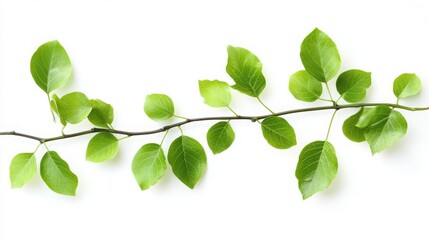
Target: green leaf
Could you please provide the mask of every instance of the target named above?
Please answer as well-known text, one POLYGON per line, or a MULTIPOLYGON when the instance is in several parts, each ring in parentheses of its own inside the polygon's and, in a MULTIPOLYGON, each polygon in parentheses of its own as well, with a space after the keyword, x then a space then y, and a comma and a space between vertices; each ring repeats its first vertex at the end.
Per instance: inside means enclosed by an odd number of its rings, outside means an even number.
POLYGON ((284 119, 276 116, 272 116, 264 119, 261 124, 262 132, 264 137, 270 145, 276 148, 281 149, 286 149, 296 145, 296 138, 294 130, 290 124, 284 119))
POLYGON ((134 157, 132 164, 132 170, 135 178, 142 191, 147 189, 156 183, 164 176, 166 168, 166 159, 163 151, 160 145, 155 143, 151 143, 145 145, 140 148, 134 157))
POLYGON ((227 50, 228 52, 228 62, 226 68, 227 72, 236 84, 231 87, 239 91, 244 94, 248 95, 252 97, 258 97, 266 86, 266 81, 264 76, 262 72, 262 64, 258 58, 258 57, 246 49, 238 47, 228 46, 227 50))
POLYGON ((44 91, 48 94, 54 90, 60 88, 66 84, 70 77, 72 73, 72 67, 71 62, 64 48, 58 41, 54 40, 55 41, 48 42, 40 46, 36 51, 32 57, 30 67, 33 78, 37 85, 44 91))
POLYGON ((148 117, 156 121, 165 120, 169 119, 174 116, 174 104, 170 97, 166 95, 162 94, 149 94, 151 95, 147 95, 144 107, 144 110, 148 117))
POLYGON ((290 77, 289 84, 289 89, 292 94, 295 98, 299 100, 308 102, 312 102, 316 100, 321 96, 322 92, 322 86, 321 82, 316 79, 310 74, 306 70, 302 70, 295 73, 290 77))
POLYGON ((350 140, 356 142, 361 142, 365 141, 364 130, 356 126, 361 116, 364 111, 363 107, 355 114, 346 119, 343 124, 342 129, 343 132, 346 137, 350 140))
POLYGON ((223 121, 215 124, 208 130, 207 135, 207 141, 210 148, 213 153, 216 154, 223 152, 231 146, 235 138, 235 134, 229 122, 225 122, 223 121))
POLYGON ((67 123, 61 115, 60 115, 58 106, 60 102, 60 100, 56 94, 53 94, 51 99, 50 104, 52 111, 56 113, 60 120, 61 124, 65 126, 67 123))
POLYGON ((40 173, 43 180, 51 190, 57 193, 65 195, 74 196, 76 195, 76 189, 78 185, 78 179, 76 175, 71 171, 68 164, 54 151, 47 151, 43 157, 40 164, 40 173))
POLYGON ((386 106, 378 106, 365 113, 361 116, 357 125, 359 127, 364 127, 364 135, 366 140, 370 146, 372 154, 378 153, 391 146, 397 142, 406 134, 407 130, 407 124, 406 120, 402 115, 402 114, 386 106), (365 124, 361 123, 365 122, 365 124))
POLYGON ((110 133, 103 132, 99 133, 92 138, 88 144, 86 152, 86 160, 93 162, 103 162, 107 160, 113 159, 117 154, 119 149, 118 139, 114 135, 110 133))
POLYGON ((36 173, 37 169, 36 160, 34 153, 20 153, 15 156, 12 160, 10 166, 10 175, 11 187, 14 188, 20 188, 24 186, 36 173))
POLYGON ((337 90, 345 101, 352 103, 360 102, 364 99, 366 95, 366 91, 371 85, 371 73, 360 70, 349 70, 344 72, 339 76, 337 80, 336 85, 337 90))
POLYGON ((228 107, 231 101, 231 97, 230 86, 225 82, 217 80, 209 81, 211 80, 200 80, 199 83, 199 90, 201 95, 204 99, 206 104, 213 107, 228 107))
POLYGON ((329 187, 336 176, 338 165, 336 154, 333 145, 327 141, 315 141, 304 147, 300 154, 295 175, 299 182, 299 188, 304 200, 316 193, 324 190, 329 187))
POLYGON ((305 69, 313 76, 318 80, 322 82, 327 82, 334 77, 337 73, 339 69, 341 64, 341 60, 336 45, 328 35, 316 28, 304 39, 301 45, 301 49, 300 56, 305 69))
POLYGON ((58 115, 61 120, 63 124, 66 122, 73 124, 79 123, 88 117, 92 109, 91 103, 90 102, 86 95, 80 92, 74 92, 67 94, 60 98, 55 100, 58 115))
POLYGON ((173 173, 187 186, 192 190, 199 181, 203 175, 206 169, 207 161, 205 152, 203 148, 200 143, 196 140, 188 136, 182 135, 173 141, 170 146, 168 152, 168 159, 169 163, 172 167, 173 173))
POLYGON ((92 109, 89 115, 88 116, 88 120, 94 125, 100 127, 106 128, 110 128, 114 118, 114 111, 112 106, 98 99, 89 100, 92 107, 92 109))
POLYGON ((394 82, 393 89, 395 95, 398 99, 403 98, 404 98, 416 95, 421 91, 421 81, 419 77, 415 74, 405 73, 406 74, 402 74, 396 78, 394 82))

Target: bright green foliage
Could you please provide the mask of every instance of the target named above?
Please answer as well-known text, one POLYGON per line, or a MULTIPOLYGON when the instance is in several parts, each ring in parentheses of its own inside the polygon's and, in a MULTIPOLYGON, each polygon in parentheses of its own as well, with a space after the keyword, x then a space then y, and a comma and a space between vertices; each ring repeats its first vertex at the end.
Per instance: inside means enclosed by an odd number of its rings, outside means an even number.
POLYGON ((300 56, 305 69, 318 80, 322 82, 326 82, 333 78, 337 73, 339 69, 341 64, 341 60, 336 45, 328 35, 316 28, 304 39, 301 45, 301 49, 300 56))
POLYGON ((371 85, 371 73, 360 70, 349 70, 340 74, 337 80, 336 85, 337 90, 345 101, 352 103, 360 102, 364 99, 366 95, 366 91, 371 85))
POLYGON ((110 133, 103 132, 99 133, 92 138, 88 144, 86 152, 86 160, 93 162, 103 162, 107 160, 113 159, 117 154, 119 149, 119 145, 118 140, 114 135, 110 133))
POLYGON ((289 82, 289 89, 292 94, 295 98, 299 100, 308 102, 312 102, 316 100, 321 96, 322 92, 322 86, 321 82, 316 79, 310 74, 306 70, 301 70, 291 75, 289 82))
POLYGON ((114 111, 112 106, 98 99, 89 100, 92 107, 92 109, 89 115, 88 116, 88 120, 93 124, 96 126, 106 128, 110 128, 114 118, 114 111))
POLYGON ((12 160, 10 166, 10 175, 11 187, 14 188, 20 188, 24 186, 29 180, 31 180, 36 173, 37 169, 36 160, 34 153, 20 153, 15 156, 12 160))
POLYGON ((284 119, 280 117, 274 116, 266 118, 262 121, 261 125, 262 131, 264 137, 270 145, 276 148, 281 149, 286 149, 296 145, 296 136, 294 130, 290 124, 284 119))
POLYGON ((262 72, 262 64, 258 58, 258 57, 246 49, 238 47, 228 46, 228 62, 226 68, 227 72, 236 84, 231 87, 239 91, 244 94, 248 95, 252 97, 258 97, 264 89, 266 85, 266 81, 264 76, 262 72))
POLYGON ((295 174, 299 182, 299 188, 304 200, 316 193, 324 190, 328 188, 336 176, 338 165, 336 154, 333 145, 327 141, 315 141, 304 147, 299 156, 299 162, 298 162, 295 174))
POLYGON ((213 107, 228 107, 231 101, 231 97, 230 86, 225 82, 217 80, 209 81, 211 80, 200 80, 199 83, 199 90, 201 95, 204 99, 206 104, 213 107))
POLYGON ((60 120, 61 124, 65 126, 66 126, 67 122, 65 120, 59 112, 59 107, 60 101, 59 97, 55 94, 53 94, 50 102, 50 106, 53 112, 55 112, 60 120))
POLYGON ((65 50, 62 46, 58 41, 54 40, 55 41, 48 42, 40 46, 34 54, 31 59, 30 67, 33 78, 38 86, 44 91, 48 94, 54 90, 60 88, 66 84, 70 77, 72 73, 72 67, 71 62, 65 50))
POLYGON ((137 182, 142 190, 146 190, 153 185, 164 176, 166 169, 166 159, 163 150, 159 144, 150 143, 141 147, 138 151, 134 157, 132 164, 132 171, 137 182))
POLYGON ((229 148, 232 144, 235 138, 235 134, 229 122, 222 121, 215 124, 208 130, 207 135, 207 141, 210 148, 214 154, 217 154, 222 152, 229 148))
POLYGON ((79 123, 88 117, 92 109, 92 105, 86 95, 80 92, 73 92, 65 95, 59 99, 56 95, 53 95, 53 98, 51 102, 51 108, 56 112, 60 119, 62 124, 66 126, 66 123, 76 124, 79 123))
POLYGON ((397 77, 394 82, 393 89, 395 95, 398 99, 403 98, 404 98, 416 95, 421 91, 421 81, 419 77, 415 74, 405 73, 397 77))
POLYGON ((364 130, 356 126, 361 116, 364 111, 363 107, 355 114, 346 119, 343 124, 342 129, 343 132, 346 137, 350 140, 356 142, 361 142, 365 141, 364 130))
POLYGON ((370 146, 372 154, 378 153, 391 146, 397 142, 406 134, 407 130, 407 123, 406 119, 402 115, 402 114, 386 106, 379 106, 368 111, 363 113, 358 122, 357 126, 364 129, 364 135, 366 140, 370 146))
POLYGON ((57 193, 65 195, 74 196, 76 195, 76 191, 78 184, 78 179, 76 175, 71 171, 68 164, 54 151, 47 151, 43 157, 40 164, 40 173, 43 180, 47 185, 50 189, 57 193))
POLYGON ((144 110, 148 117, 156 121, 167 120, 174 116, 174 104, 170 97, 166 95, 162 94, 149 94, 151 95, 147 95, 146 100, 144 106, 144 110))
POLYGON ((200 143, 196 140, 190 137, 182 135, 173 141, 170 146, 168 152, 168 160, 172 168, 174 174, 187 186, 192 190, 202 177, 206 169, 207 161, 205 152, 203 148, 200 143))

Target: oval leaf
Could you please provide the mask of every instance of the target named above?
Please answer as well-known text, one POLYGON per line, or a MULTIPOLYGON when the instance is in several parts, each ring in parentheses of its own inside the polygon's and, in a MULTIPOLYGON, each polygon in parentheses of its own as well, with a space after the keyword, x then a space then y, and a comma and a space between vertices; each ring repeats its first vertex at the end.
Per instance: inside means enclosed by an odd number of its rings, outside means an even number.
POLYGON ((86 154, 86 160, 93 162, 103 162, 112 159, 117 155, 119 148, 118 140, 113 134, 109 133, 102 132, 94 136, 90 141, 87 147, 86 154))
POLYGON ((132 171, 137 182, 142 190, 146 190, 153 185, 164 176, 166 168, 166 159, 163 150, 159 144, 150 143, 145 145, 140 148, 134 157, 132 164, 132 171))
POLYGON ((147 96, 145 101, 144 110, 148 117, 155 121, 164 120, 170 119, 174 114, 174 104, 170 97, 166 95, 162 94, 151 94, 147 96))
POLYGON ((229 122, 219 122, 215 124, 208 130, 207 135, 207 141, 210 148, 213 153, 216 154, 223 152, 231 146, 235 138, 235 134, 229 122))
POLYGON ((361 116, 364 111, 363 107, 355 114, 346 119, 343 124, 342 129, 343 132, 346 137, 350 140, 356 142, 361 142, 365 141, 364 130, 356 126, 361 116))
POLYGON ((366 95, 366 91, 371 85, 371 73, 360 70, 349 70, 342 73, 338 78, 336 83, 336 87, 342 98, 346 101, 352 103, 360 102, 364 99, 366 95))
POLYGON ((322 86, 321 82, 316 79, 310 74, 306 70, 302 70, 295 73, 290 77, 289 84, 289 89, 292 94, 295 98, 299 100, 308 102, 312 102, 316 100, 321 96, 322 92, 322 86))
POLYGON ((73 124, 79 123, 88 117, 92 109, 91 103, 90 102, 86 95, 80 92, 73 92, 68 94, 67 94, 60 98, 55 101, 56 102, 57 112, 60 118, 62 123, 67 122, 73 124))
POLYGON ((44 91, 49 94, 51 92, 65 85, 69 79, 72 73, 72 69, 71 62, 68 55, 63 47, 58 41, 54 40, 55 41, 48 42, 40 46, 36 51, 32 57, 30 67, 33 78, 37 85, 44 91))
POLYGON ((228 107, 231 101, 231 97, 230 86, 225 82, 217 80, 209 81, 211 80, 200 80, 199 83, 199 88, 200 94, 204 99, 206 104, 213 107, 228 107))
POLYGON ((300 154, 295 174, 299 182, 299 188, 304 200, 316 193, 324 190, 329 187, 336 176, 338 165, 336 154, 333 145, 327 141, 315 141, 304 147, 300 154))
POLYGON ((270 145, 276 148, 281 149, 286 149, 296 145, 296 138, 294 130, 290 124, 284 119, 276 116, 272 116, 264 119, 261 124, 262 132, 264 137, 270 145))
POLYGON ((40 164, 40 173, 43 180, 51 190, 57 193, 65 195, 76 196, 76 189, 78 185, 78 179, 76 175, 71 171, 68 164, 54 151, 47 151, 43 157, 40 164))
POLYGON ((114 117, 114 111, 112 106, 98 99, 89 100, 92 107, 92 109, 89 115, 88 116, 88 120, 94 125, 99 127, 108 128, 112 128, 111 125, 113 121, 114 117))
POLYGON ((394 93, 397 98, 404 98, 416 95, 421 91, 421 81, 419 77, 415 74, 405 73, 396 78, 394 82, 393 89, 394 93))
POLYGON ((313 76, 318 80, 322 82, 326 82, 333 78, 337 73, 339 69, 341 64, 341 60, 336 45, 328 35, 316 28, 304 39, 301 45, 301 49, 300 56, 305 69, 313 76))
POLYGON ((173 173, 187 186, 192 190, 199 181, 203 175, 206 169, 207 161, 205 152, 203 148, 200 143, 196 140, 190 137, 182 135, 173 141, 170 146, 168 152, 168 159, 169 163, 172 167, 173 173))
POLYGON ((266 81, 264 76, 262 72, 262 64, 258 58, 258 57, 246 49, 238 47, 228 46, 227 50, 228 52, 228 62, 226 67, 226 71, 234 81, 236 83, 231 87, 237 90, 244 94, 248 95, 252 97, 258 97, 266 86, 266 81))
POLYGON ((11 187, 14 188, 20 188, 24 186, 36 173, 37 169, 36 160, 34 153, 20 153, 15 156, 12 160, 10 166, 10 175, 11 187))

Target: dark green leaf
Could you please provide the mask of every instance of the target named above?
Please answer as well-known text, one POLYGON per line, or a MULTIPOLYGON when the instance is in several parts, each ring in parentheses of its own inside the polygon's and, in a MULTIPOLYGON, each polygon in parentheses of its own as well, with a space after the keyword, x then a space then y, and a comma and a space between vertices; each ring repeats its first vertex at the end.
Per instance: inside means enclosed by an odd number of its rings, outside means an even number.
POLYGON ((421 90, 421 81, 419 77, 415 74, 413 74, 405 73, 396 78, 394 82, 393 89, 394 93, 397 98, 405 98, 411 96, 417 95, 421 90))
POLYGON ((196 140, 190 137, 182 135, 176 139, 172 142, 168 151, 168 160, 172 168, 174 174, 187 186, 192 190, 199 181, 203 175, 206 169, 207 161, 205 152, 203 148, 200 143, 196 140))
POLYGON ((207 133, 207 141, 210 148, 214 154, 217 154, 222 152, 229 148, 232 144, 235 138, 235 134, 229 122, 218 122, 209 129, 207 133))
POLYGON ((295 98, 299 100, 308 102, 312 102, 316 100, 321 96, 322 92, 322 86, 321 82, 316 79, 310 74, 306 70, 302 70, 295 73, 290 77, 289 84, 289 89, 292 94, 295 98))
POLYGON ((228 62, 226 68, 227 72, 236 84, 231 87, 237 90, 244 94, 254 97, 258 97, 261 93, 265 87, 266 83, 265 78, 262 72, 262 64, 258 58, 258 57, 246 49, 238 47, 228 46, 228 62))
POLYGON ((346 119, 343 124, 342 129, 343 132, 346 137, 350 140, 356 142, 361 142, 365 141, 364 130, 360 128, 356 127, 356 125, 358 122, 361 116, 364 111, 363 107, 355 114, 346 119))
POLYGON ((151 95, 147 95, 144 107, 144 110, 148 117, 156 121, 162 120, 166 120, 174 116, 174 104, 170 97, 166 95, 162 94, 149 94, 151 95))
POLYGON ((360 70, 349 70, 344 72, 339 76, 337 80, 336 85, 337 90, 345 101, 352 103, 360 102, 364 99, 366 95, 366 91, 371 85, 371 73, 360 70))
POLYGON ((14 188, 20 188, 26 184, 36 173, 37 169, 36 163, 36 159, 34 153, 20 153, 15 156, 12 160, 10 166, 10 175, 11 187, 14 188))
POLYGON ((100 127, 106 128, 110 128, 114 118, 114 111, 112 106, 98 99, 89 100, 92 107, 92 109, 89 115, 88 116, 88 120, 94 125, 100 127))
POLYGON ((76 189, 78 185, 78 179, 76 175, 71 171, 68 164, 54 151, 47 151, 43 157, 40 164, 40 173, 43 180, 47 185, 50 189, 57 193, 65 195, 76 196, 76 189))
POLYGON ((92 138, 88 144, 86 152, 86 160, 94 162, 103 162, 107 160, 113 159, 117 154, 119 149, 118 139, 114 135, 110 133, 103 132, 99 133, 92 138))
POLYGON ((264 137, 270 145, 276 148, 281 149, 286 149, 296 145, 296 138, 294 130, 290 124, 284 119, 276 116, 272 116, 264 119, 261 124, 262 132, 264 137))
POLYGON ((327 141, 315 141, 304 147, 300 154, 295 174, 299 182, 299 188, 304 199, 306 199, 316 193, 324 190, 329 187, 336 176, 338 165, 336 154, 333 145, 327 141))
POLYGON ((204 99, 206 104, 213 107, 228 107, 231 101, 231 97, 230 86, 225 82, 217 80, 209 81, 211 80, 200 80, 199 83, 199 90, 201 95, 204 99))
POLYGON ((88 117, 92 109, 90 102, 86 95, 80 92, 74 92, 67 94, 60 98, 55 100, 58 115, 62 122, 65 126, 64 122, 69 122, 67 123, 75 124, 79 123, 88 117))
POLYGON ((144 145, 140 148, 134 157, 132 165, 132 170, 135 178, 141 189, 141 190, 145 190, 153 185, 164 176, 166 168, 166 161, 164 153, 160 145, 152 143, 144 145))

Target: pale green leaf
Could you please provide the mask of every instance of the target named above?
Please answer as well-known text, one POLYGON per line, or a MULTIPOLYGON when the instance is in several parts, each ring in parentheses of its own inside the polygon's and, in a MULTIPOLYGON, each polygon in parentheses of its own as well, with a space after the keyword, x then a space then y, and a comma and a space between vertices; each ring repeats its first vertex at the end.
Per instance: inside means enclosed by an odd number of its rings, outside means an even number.
POLYGON ((234 81, 236 83, 231 87, 237 90, 244 94, 254 97, 258 97, 266 86, 266 81, 264 76, 262 72, 262 64, 258 58, 258 57, 246 49, 238 47, 228 46, 228 62, 226 67, 226 71, 234 81))
POLYGON ((137 182, 142 190, 146 190, 147 189, 156 183, 164 176, 166 169, 166 159, 163 151, 160 145, 155 143, 151 143, 145 145, 140 148, 134 157, 132 164, 132 171, 137 182))
POLYGON ((294 130, 290 124, 284 119, 280 117, 274 116, 266 118, 262 121, 261 125, 262 131, 264 137, 270 145, 276 148, 281 149, 286 149, 296 145, 296 138, 294 130))
POLYGON ((289 89, 292 94, 295 98, 299 100, 308 102, 312 102, 316 100, 321 96, 322 92, 322 86, 321 82, 316 79, 310 74, 306 70, 301 70, 291 75, 289 82, 289 89))
POLYGON ((316 28, 304 39, 301 45, 301 49, 300 56, 305 69, 313 76, 318 80, 322 82, 327 82, 335 76, 340 68, 341 62, 340 56, 337 49, 336 45, 333 41, 328 35, 316 28))
POLYGON ((421 91, 421 81, 419 77, 415 74, 405 73, 406 74, 402 74, 396 78, 394 82, 393 89, 395 95, 398 99, 400 98, 404 98, 416 95, 421 91))
POLYGON ((71 171, 68 164, 54 151, 47 151, 43 157, 40 164, 40 173, 43 180, 51 190, 57 193, 65 195, 75 196, 78 183, 78 179, 76 175, 71 171))
POLYGON ((324 190, 329 187, 336 176, 338 168, 338 164, 335 150, 332 144, 327 141, 315 141, 304 147, 299 156, 299 162, 298 162, 295 175, 299 183, 299 188, 304 200, 316 193, 324 190))
POLYGON ((55 41, 48 42, 40 46, 36 51, 32 57, 30 67, 33 78, 38 86, 44 91, 48 94, 54 90, 60 88, 66 84, 70 77, 72 73, 72 67, 71 62, 64 48, 58 41, 54 40, 55 41))
POLYGON ((29 180, 31 180, 36 173, 37 169, 36 160, 34 153, 20 153, 15 156, 12 160, 10 166, 10 175, 11 187, 14 188, 20 188, 24 186, 29 180))
POLYGON ((364 111, 363 107, 355 114, 346 119, 343 124, 342 129, 343 132, 346 137, 350 140, 356 142, 361 142, 365 141, 364 130, 356 126, 361 116, 364 111))
POLYGON ((88 117, 92 109, 91 103, 90 102, 86 95, 80 92, 73 92, 65 95, 59 99, 55 100, 57 109, 57 112, 62 123, 67 122, 73 124, 79 123, 88 117))
POLYGON ((187 186, 192 190, 202 177, 206 169, 207 163, 206 155, 204 149, 198 141, 190 137, 182 135, 173 141, 170 146, 168 152, 168 159, 169 163, 172 167, 173 173, 187 186))
POLYGON ((199 88, 200 94, 204 99, 206 104, 213 107, 228 107, 231 101, 231 97, 230 86, 225 82, 217 80, 209 81, 211 80, 200 80, 199 83, 199 88))
POLYGON ((174 104, 170 97, 166 95, 162 94, 149 94, 151 95, 147 95, 144 106, 144 110, 148 117, 156 121, 165 120, 169 119, 174 116, 174 104))
POLYGON ((103 162, 107 160, 113 159, 117 154, 119 149, 119 145, 118 140, 114 135, 110 133, 103 132, 96 135, 89 141, 86 152, 86 160, 93 162, 103 162))
POLYGON ((371 85, 371 73, 360 70, 349 70, 340 74, 337 80, 336 85, 337 90, 343 99, 348 102, 353 103, 359 102, 363 100, 366 96, 366 91, 371 85))
POLYGON ((229 122, 223 122, 223 121, 215 124, 208 130, 207 135, 207 141, 210 148, 214 154, 217 154, 222 152, 229 148, 232 144, 235 138, 235 134, 229 122))
POLYGON ((55 94, 53 94, 50 103, 50 105, 53 112, 56 113, 60 120, 61 124, 65 126, 67 123, 64 118, 60 115, 59 111, 59 107, 58 106, 60 102, 60 101, 59 97, 55 94))
POLYGON ((112 106, 98 99, 91 99, 90 102, 92 109, 89 115, 88 116, 88 120, 94 125, 100 127, 106 128, 110 128, 114 118, 114 111, 112 106))

